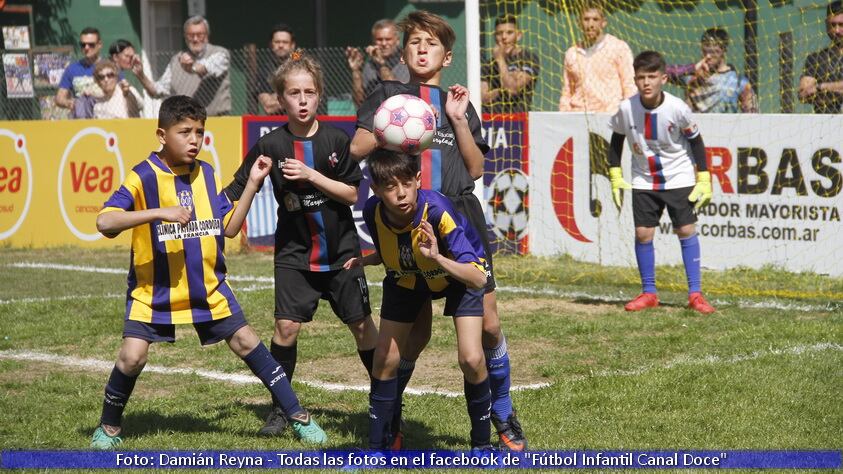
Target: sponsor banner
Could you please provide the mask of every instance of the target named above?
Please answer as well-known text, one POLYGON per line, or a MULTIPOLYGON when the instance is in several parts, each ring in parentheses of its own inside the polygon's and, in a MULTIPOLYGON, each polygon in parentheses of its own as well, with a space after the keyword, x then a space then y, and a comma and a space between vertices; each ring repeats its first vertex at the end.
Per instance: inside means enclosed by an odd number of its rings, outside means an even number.
POLYGON ((269 469, 405 469, 438 469, 461 468, 490 469, 558 469, 562 468, 599 469, 634 468, 725 469, 841 469, 841 451, 693 451, 689 450, 627 451, 536 451, 521 452, 501 451, 478 452, 435 450, 414 450, 381 452, 361 450, 331 450, 327 451, 133 451, 110 452, 94 451, 3 451, 0 460, 0 469, 98 469, 190 469, 203 468, 226 469, 260 468, 269 469))
MULTIPOLYGON (((277 224, 277 212, 278 204, 275 199, 271 182, 267 176, 262 188, 255 197, 246 220, 246 233, 249 245, 261 249, 271 249, 274 244, 274 234, 277 224)), ((241 160, 262 136, 287 123, 285 116, 243 116, 243 145, 241 160)), ((364 160, 361 164, 364 178, 359 185, 357 202, 353 206, 352 211, 363 251, 373 249, 373 243, 363 220, 363 211, 366 201, 372 194, 370 188, 370 180, 364 160)), ((356 129, 356 116, 318 116, 319 122, 331 125, 342 130, 352 138, 356 129)))
MULTIPOLYGON (((118 187, 132 167, 160 147, 155 134, 157 120, 133 119, 121 120, 17 121, 0 122, 0 242, 17 247, 39 247, 69 245, 80 245, 88 247, 120 246, 127 247, 131 244, 131 232, 124 232, 115 239, 105 239, 96 229, 96 217, 103 204, 118 187)), ((208 118, 203 146, 198 158, 213 164, 220 176, 231 176, 239 163, 240 137, 240 118, 208 118)), ((190 235, 210 229, 179 230, 190 235)), ((239 246, 239 240, 229 240, 229 245, 239 246)))
MULTIPOLYGON (((811 271, 838 276, 843 275, 843 266, 836 263, 843 255, 843 241, 839 237, 841 230, 843 171, 843 133, 843 116, 781 115, 733 115, 710 114, 695 116, 705 143, 713 184, 712 202, 698 213, 697 231, 701 238, 704 267, 723 269, 742 266, 757 268, 773 264, 792 271, 811 271)), ((529 226, 532 253, 539 255, 569 254, 578 259, 610 265, 635 265, 631 192, 625 190, 622 210, 618 211, 613 204, 605 156, 611 134, 607 124, 609 116, 604 114, 530 113, 530 148, 531 208, 529 226)), ((655 234, 657 262, 661 264, 682 264, 681 253, 666 211, 655 234)), ((630 182, 630 155, 625 143, 622 163, 626 180, 630 182)))
POLYGON ((499 115, 484 114, 482 134, 491 150, 486 156, 483 181, 483 196, 490 243, 494 252, 526 254, 528 250, 529 166, 527 114, 499 115))

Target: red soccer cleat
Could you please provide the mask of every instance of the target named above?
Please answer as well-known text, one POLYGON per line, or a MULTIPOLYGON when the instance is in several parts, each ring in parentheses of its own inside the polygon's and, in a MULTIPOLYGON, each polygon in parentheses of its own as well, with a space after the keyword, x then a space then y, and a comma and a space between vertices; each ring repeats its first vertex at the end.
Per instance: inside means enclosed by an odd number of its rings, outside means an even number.
POLYGON ((393 451, 398 451, 403 449, 403 441, 404 437, 403 432, 399 431, 394 434, 389 449, 393 451))
POLYGON ((625 305, 624 308, 627 311, 639 311, 650 308, 654 308, 659 305, 659 301, 657 295, 653 293, 641 293, 634 299, 625 305))
POLYGON ((689 295, 689 302, 688 307, 703 314, 710 314, 715 312, 715 308, 710 305, 703 296, 700 292, 694 292, 689 295))

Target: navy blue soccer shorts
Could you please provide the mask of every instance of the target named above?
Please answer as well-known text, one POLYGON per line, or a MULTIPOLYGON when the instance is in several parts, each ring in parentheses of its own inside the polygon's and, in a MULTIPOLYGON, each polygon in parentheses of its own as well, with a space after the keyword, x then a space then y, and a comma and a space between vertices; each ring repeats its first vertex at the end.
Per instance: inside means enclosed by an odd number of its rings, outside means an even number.
POLYGON ((432 299, 438 299, 445 298, 444 315, 453 317, 470 316, 483 316, 483 299, 485 292, 485 288, 475 289, 469 288, 457 281, 451 280, 449 285, 443 291, 435 292, 420 290, 413 290, 398 286, 394 278, 387 276, 383 282, 383 298, 380 318, 396 322, 411 323, 415 321, 421 309, 432 299))
MULTIPOLYGON (((193 324, 202 345, 210 345, 221 341, 231 336, 244 326, 249 325, 241 311, 221 319, 193 324)), ((124 321, 123 337, 133 337, 153 343, 158 342, 166 342, 171 343, 175 342, 175 324, 167 324, 149 323, 131 320, 124 321)))
POLYGON ((493 261, 488 232, 485 216, 479 201, 474 194, 468 194, 457 196, 447 196, 457 212, 464 215, 472 226, 479 237, 485 253, 484 260, 484 266, 487 276, 487 282, 484 289, 485 293, 490 293, 496 290, 496 283, 493 270, 493 261))

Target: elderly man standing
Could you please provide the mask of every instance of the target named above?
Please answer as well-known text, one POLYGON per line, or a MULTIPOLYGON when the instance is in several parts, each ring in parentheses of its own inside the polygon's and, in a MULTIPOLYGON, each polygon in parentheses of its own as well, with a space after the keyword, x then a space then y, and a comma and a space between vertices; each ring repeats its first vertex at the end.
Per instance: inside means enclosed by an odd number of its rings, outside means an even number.
POLYGON ((806 59, 803 72, 799 86, 799 97, 802 102, 813 104, 814 113, 832 114, 843 113, 843 1, 837 0, 828 5, 826 11, 826 27, 831 44, 826 48, 810 54, 806 59))
POLYGON ((208 115, 228 115, 231 111, 231 102, 229 69, 230 55, 227 49, 209 43, 210 28, 206 19, 200 16, 193 16, 184 23, 185 41, 189 50, 177 53, 171 59, 162 76, 155 82, 145 75, 139 63, 133 69, 148 93, 153 96, 160 98, 172 95, 185 95, 195 99, 206 108, 208 115))
POLYGON ((402 50, 399 46, 399 38, 397 26, 393 20, 383 19, 374 23, 371 31, 373 43, 365 48, 369 58, 364 61, 363 55, 359 49, 352 47, 346 48, 346 55, 352 75, 352 96, 355 104, 358 108, 365 98, 372 92, 379 82, 389 80, 395 80, 406 83, 409 79, 409 72, 405 64, 401 63, 402 50))
POLYGON ((583 5, 580 15, 580 25, 583 31, 583 39, 566 51, 564 65, 564 82, 559 104, 559 111, 615 112, 623 100, 637 93, 634 80, 632 51, 625 41, 604 32, 607 22, 604 9, 599 1, 587 0, 583 5))

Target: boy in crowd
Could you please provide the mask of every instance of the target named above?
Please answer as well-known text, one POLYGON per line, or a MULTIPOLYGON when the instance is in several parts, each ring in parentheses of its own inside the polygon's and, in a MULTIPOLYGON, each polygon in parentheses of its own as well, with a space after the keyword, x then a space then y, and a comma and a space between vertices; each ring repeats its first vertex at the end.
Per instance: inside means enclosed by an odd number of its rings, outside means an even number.
POLYGON ((655 256, 653 239, 661 216, 666 206, 675 232, 679 238, 689 289, 689 307, 704 314, 714 313, 715 309, 706 301, 701 292, 700 245, 695 229, 696 216, 695 211, 709 202, 712 194, 710 174, 707 169, 704 143, 687 104, 680 99, 662 90, 668 79, 665 69, 665 61, 659 52, 645 50, 634 59, 635 83, 639 93, 621 102, 619 109, 610 120, 609 125, 613 132, 609 153, 610 177, 615 205, 621 207, 621 190, 633 188, 632 201, 635 230, 635 251, 643 289, 642 293, 624 306, 627 311, 636 311, 659 306, 655 281, 655 256), (622 147, 627 136, 632 156, 633 184, 629 184, 622 177, 621 163, 622 147))

